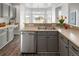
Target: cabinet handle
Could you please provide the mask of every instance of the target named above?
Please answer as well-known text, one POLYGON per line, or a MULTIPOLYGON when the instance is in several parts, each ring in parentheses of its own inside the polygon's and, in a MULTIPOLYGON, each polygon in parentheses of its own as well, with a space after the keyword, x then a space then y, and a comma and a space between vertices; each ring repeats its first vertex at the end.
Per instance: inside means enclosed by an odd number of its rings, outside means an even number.
POLYGON ((72 46, 73 50, 74 49, 77 53, 78 51, 76 48, 72 46))
POLYGON ((68 45, 65 45, 65 48, 68 48, 68 45))

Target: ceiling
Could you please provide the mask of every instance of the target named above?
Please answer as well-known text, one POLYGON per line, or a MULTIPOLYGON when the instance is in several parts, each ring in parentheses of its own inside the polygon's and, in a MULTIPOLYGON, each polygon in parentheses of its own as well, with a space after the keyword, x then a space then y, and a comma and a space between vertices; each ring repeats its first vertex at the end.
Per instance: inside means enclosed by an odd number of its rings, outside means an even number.
POLYGON ((20 5, 20 3, 10 3, 13 5, 20 5))
POLYGON ((49 8, 56 5, 54 4, 56 3, 28 3, 24 5, 27 7, 25 8, 49 8))
POLYGON ((45 9, 46 8, 50 8, 55 7, 57 3, 10 3, 15 6, 18 5, 22 4, 27 8, 33 8, 33 9, 37 8, 41 8, 45 9))

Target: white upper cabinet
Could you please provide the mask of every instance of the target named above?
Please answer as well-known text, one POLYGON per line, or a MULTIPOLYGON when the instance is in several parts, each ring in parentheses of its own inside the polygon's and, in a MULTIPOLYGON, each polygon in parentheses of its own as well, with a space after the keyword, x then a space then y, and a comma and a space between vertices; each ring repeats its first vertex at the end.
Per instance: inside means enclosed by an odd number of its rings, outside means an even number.
POLYGON ((15 18, 16 16, 16 8, 12 6, 10 6, 10 18, 15 18))
POLYGON ((12 4, 4 3, 0 3, 0 17, 5 18, 15 18, 16 16, 16 9, 12 4))
POLYGON ((14 17, 13 16, 13 8, 14 7, 10 6, 10 18, 14 17))
POLYGON ((3 4, 3 16, 4 18, 8 18, 9 16, 9 5, 5 4, 3 4))
POLYGON ((0 4, 0 18, 2 15, 2 4, 0 4))

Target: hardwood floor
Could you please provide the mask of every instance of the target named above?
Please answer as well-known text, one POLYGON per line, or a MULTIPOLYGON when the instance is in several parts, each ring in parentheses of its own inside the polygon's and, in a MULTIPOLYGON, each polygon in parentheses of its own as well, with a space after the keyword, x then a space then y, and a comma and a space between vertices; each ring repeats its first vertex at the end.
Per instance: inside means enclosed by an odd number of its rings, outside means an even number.
POLYGON ((20 36, 18 35, 19 36, 15 36, 14 39, 15 40, 13 40, 0 50, 0 56, 19 56, 20 54, 20 36))

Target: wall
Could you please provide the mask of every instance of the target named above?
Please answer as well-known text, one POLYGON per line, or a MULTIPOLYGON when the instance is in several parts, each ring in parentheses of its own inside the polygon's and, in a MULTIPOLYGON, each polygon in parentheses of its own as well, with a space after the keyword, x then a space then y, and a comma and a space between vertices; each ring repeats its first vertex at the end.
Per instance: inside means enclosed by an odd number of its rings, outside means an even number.
POLYGON ((64 3, 62 6, 62 15, 67 17, 67 20, 66 18, 65 23, 68 23, 69 15, 69 9, 68 4, 64 3))
POLYGON ((23 22, 24 24, 25 14, 25 8, 24 4, 20 4, 20 29, 23 29, 24 25, 23 22))
MULTIPOLYGON (((24 4, 20 4, 20 29, 22 29, 24 26, 23 23, 25 19, 25 14, 26 14, 25 10, 26 8, 24 4)), ((51 17, 52 21, 48 21, 48 23, 51 23, 52 22, 52 23, 55 23, 55 5, 52 6, 52 9, 51 12, 48 12, 48 13, 51 13, 49 15, 51 15, 51 16, 47 17, 48 19, 47 20, 49 20, 49 17, 51 17), (52 17, 51 16, 52 16, 52 17)), ((48 8, 48 9, 50 9, 48 8)))
MULTIPOLYGON (((65 21, 65 23, 68 23, 69 15, 69 8, 68 3, 58 3, 60 4, 56 4, 56 8, 61 7, 61 14, 62 16, 66 16, 67 18, 65 21)), ((56 17, 55 20, 57 20, 56 17)), ((56 12, 55 13, 56 15, 56 12)))
MULTIPOLYGON (((69 15, 69 7, 68 3, 57 3, 57 4, 52 6, 52 23, 55 23, 56 21, 56 15, 55 8, 60 7, 61 5, 62 9, 62 14, 63 16, 67 16, 67 20, 66 18, 65 23, 68 23, 69 15)), ((20 28, 21 30, 24 26, 23 24, 25 17, 25 6, 26 5, 22 4, 20 6, 20 28)))
POLYGON ((79 26, 79 3, 70 3, 69 6, 69 11, 74 11, 75 9, 77 13, 76 14, 76 25, 79 26))
POLYGON ((56 23, 55 18, 55 6, 56 8, 55 4, 52 8, 52 23, 56 23))

